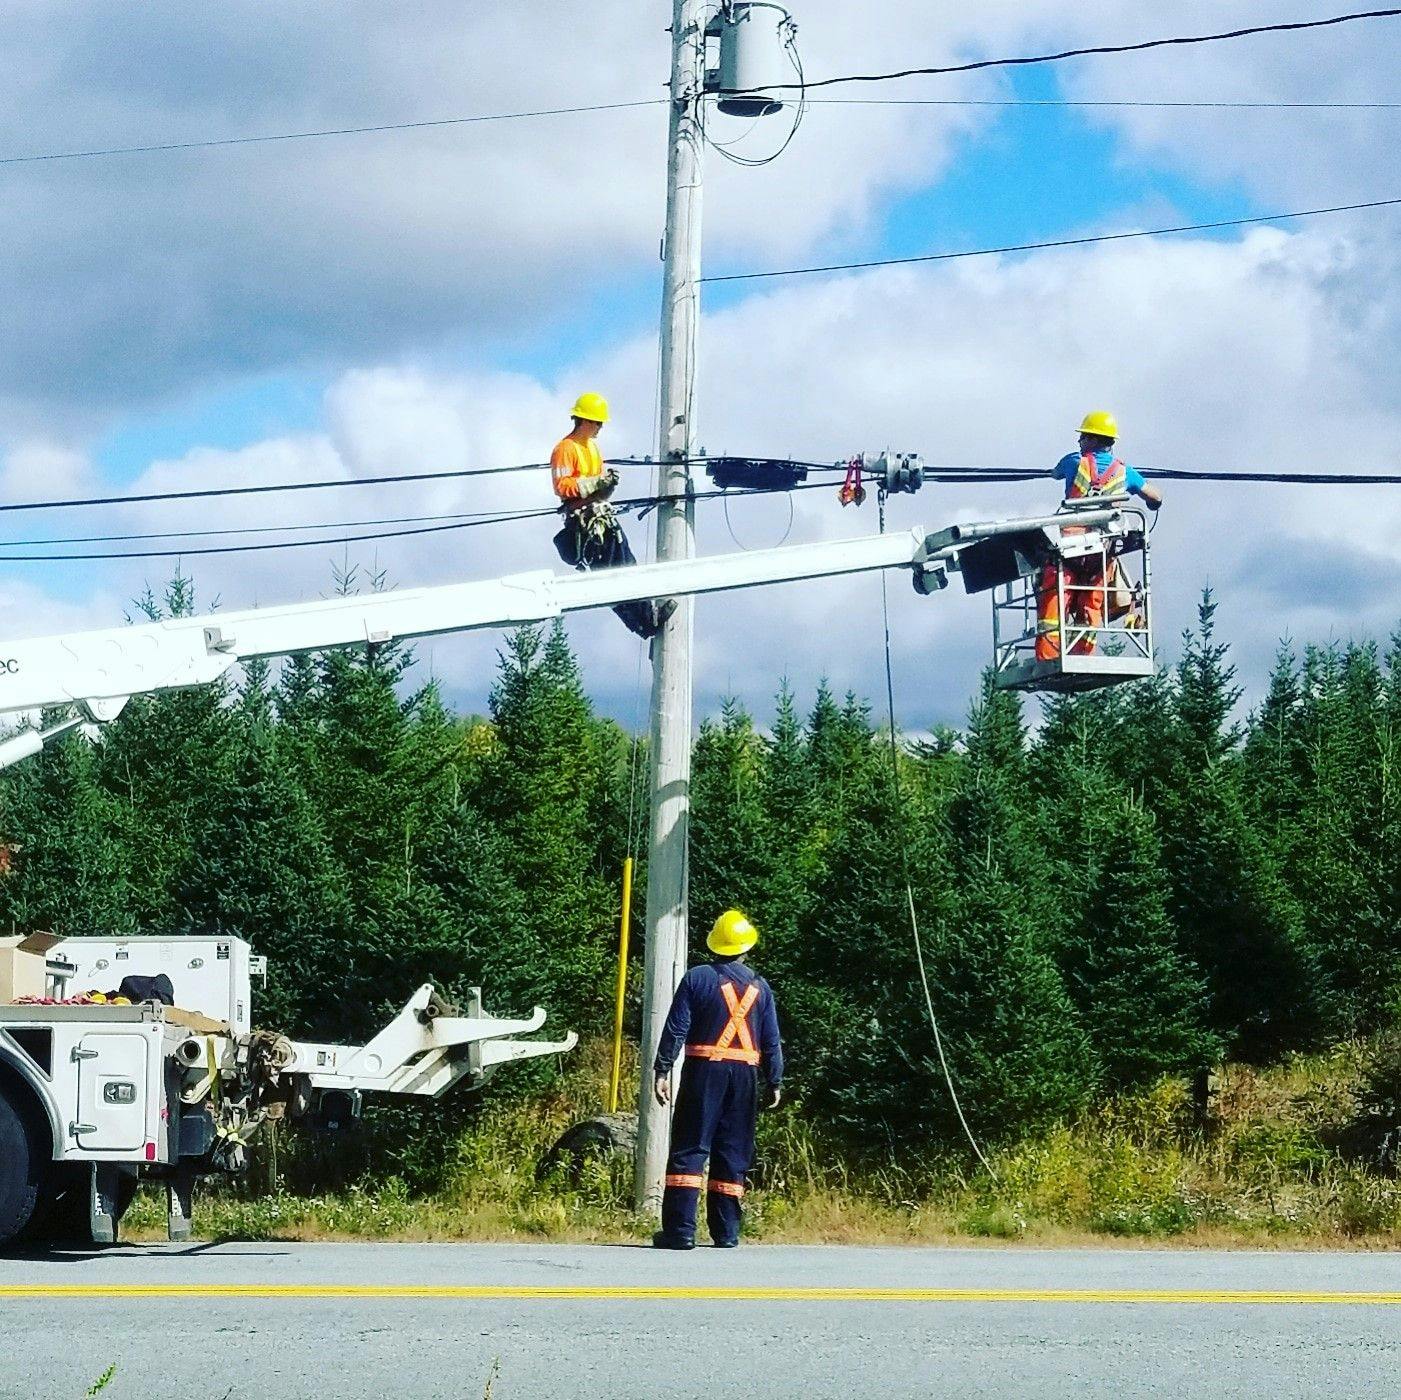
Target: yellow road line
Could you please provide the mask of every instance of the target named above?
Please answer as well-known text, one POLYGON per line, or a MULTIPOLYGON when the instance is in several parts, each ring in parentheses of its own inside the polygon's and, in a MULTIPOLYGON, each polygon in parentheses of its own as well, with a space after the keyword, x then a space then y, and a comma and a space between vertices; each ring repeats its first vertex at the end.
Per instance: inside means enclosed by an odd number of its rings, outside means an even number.
POLYGON ((1401 1292, 1285 1291, 1144 1289, 1058 1289, 619 1286, 597 1286, 249 1284, 0 1284, 0 1298, 92 1298, 243 1299, 266 1298, 498 1300, 542 1301, 549 1300, 784 1302, 1010 1303, 1330 1306, 1335 1305, 1401 1306, 1401 1292))

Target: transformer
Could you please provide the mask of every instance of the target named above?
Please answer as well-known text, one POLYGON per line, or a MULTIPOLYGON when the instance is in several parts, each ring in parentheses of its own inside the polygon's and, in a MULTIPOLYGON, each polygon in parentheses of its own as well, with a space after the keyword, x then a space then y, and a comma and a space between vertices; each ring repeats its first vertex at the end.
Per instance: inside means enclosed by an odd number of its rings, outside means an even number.
POLYGON ((716 22, 719 36, 718 109, 728 115, 751 118, 774 115, 786 105, 782 88, 797 81, 791 50, 791 19, 784 7, 764 0, 735 0, 724 6, 716 22))

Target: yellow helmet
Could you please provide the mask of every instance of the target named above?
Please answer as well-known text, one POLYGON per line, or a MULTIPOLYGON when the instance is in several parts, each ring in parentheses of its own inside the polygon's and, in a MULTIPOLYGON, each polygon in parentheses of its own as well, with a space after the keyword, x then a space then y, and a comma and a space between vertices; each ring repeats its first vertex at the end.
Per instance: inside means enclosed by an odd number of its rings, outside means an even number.
POLYGON ((1081 434, 1087 434, 1107 438, 1113 440, 1119 437, 1118 425, 1113 413, 1100 410, 1088 413, 1083 420, 1079 430, 1081 434))
POLYGON ((707 945, 711 952, 722 957, 735 957, 746 953, 756 945, 759 937, 758 932, 742 912, 731 909, 722 914, 716 921, 707 939, 707 945))
POLYGON ((579 397, 571 410, 571 417, 601 424, 609 421, 609 406, 607 401, 601 394, 586 392, 579 397))

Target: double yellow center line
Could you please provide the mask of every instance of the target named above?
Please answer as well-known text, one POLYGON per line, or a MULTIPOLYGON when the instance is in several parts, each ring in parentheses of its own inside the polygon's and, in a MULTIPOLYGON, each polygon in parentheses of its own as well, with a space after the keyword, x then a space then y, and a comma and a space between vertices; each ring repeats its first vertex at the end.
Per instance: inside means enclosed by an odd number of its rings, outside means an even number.
POLYGON ((1100 1289, 841 1287, 446 1285, 230 1284, 207 1283, 97 1284, 0 1284, 0 1299, 371 1299, 478 1301, 619 1301, 884 1303, 997 1303, 1105 1305, 1109 1304, 1327 1306, 1401 1306, 1401 1292, 1183 1289, 1100 1289))

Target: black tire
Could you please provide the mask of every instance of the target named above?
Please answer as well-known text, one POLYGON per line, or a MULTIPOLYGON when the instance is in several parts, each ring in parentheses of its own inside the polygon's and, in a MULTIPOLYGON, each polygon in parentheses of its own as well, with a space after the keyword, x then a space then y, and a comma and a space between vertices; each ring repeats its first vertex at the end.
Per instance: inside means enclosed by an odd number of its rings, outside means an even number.
POLYGON ((43 1195, 50 1164, 50 1155, 37 1130, 33 1115, 17 1089, 0 1078, 0 1247, 10 1244, 19 1237, 29 1224, 43 1195))
POLYGON ((562 1167, 568 1180, 576 1184, 588 1159, 594 1157, 631 1156, 635 1148, 638 1126, 637 1115, 627 1113, 617 1113, 586 1120, 573 1126, 552 1146, 537 1166, 536 1179, 542 1181, 555 1170, 562 1167))

